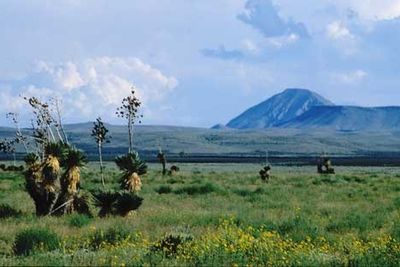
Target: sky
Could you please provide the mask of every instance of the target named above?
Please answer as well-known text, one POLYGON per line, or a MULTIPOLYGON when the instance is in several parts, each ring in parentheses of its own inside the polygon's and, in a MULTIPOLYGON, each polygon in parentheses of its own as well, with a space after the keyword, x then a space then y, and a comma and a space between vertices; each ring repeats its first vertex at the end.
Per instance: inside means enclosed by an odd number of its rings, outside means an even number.
POLYGON ((10 124, 4 115, 8 112, 19 112, 22 124, 28 124, 31 115, 23 96, 37 96, 44 100, 53 97, 61 98, 64 121, 68 123, 92 121, 99 116, 109 123, 123 124, 115 115, 115 109, 134 86, 142 103, 143 124, 209 127, 218 123, 226 123, 246 109, 287 88, 305 88, 315 91, 337 104, 369 106, 400 105, 400 0, 147 0, 0 0, 0 125, 10 124))

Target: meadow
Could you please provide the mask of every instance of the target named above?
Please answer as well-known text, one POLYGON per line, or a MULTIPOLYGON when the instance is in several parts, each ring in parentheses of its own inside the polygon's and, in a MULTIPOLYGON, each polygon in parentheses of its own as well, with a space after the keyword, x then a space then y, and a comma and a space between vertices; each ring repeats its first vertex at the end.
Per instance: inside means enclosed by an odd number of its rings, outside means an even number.
MULTIPOLYGON (((159 164, 149 164, 149 172, 142 177, 143 189, 137 194, 145 199, 141 207, 126 217, 98 217, 96 207, 91 206, 92 216, 73 214, 58 217, 54 216, 36 217, 33 202, 24 189, 24 175, 17 172, 0 172, 0 266, 24 265, 51 266, 83 265, 110 266, 324 266, 400 266, 400 168, 379 167, 336 167, 336 175, 317 175, 315 167, 273 167, 272 177, 269 183, 263 183, 257 174, 262 166, 255 164, 179 164, 181 171, 171 176, 162 176, 159 164), (22 255, 16 255, 18 240, 24 238, 27 247, 30 240, 38 239, 37 243, 26 249, 22 255)), ((82 170, 81 191, 85 194, 102 187, 97 164, 92 163, 82 170)), ((105 173, 106 188, 115 190, 119 188, 120 171, 111 163, 107 163, 105 173)))

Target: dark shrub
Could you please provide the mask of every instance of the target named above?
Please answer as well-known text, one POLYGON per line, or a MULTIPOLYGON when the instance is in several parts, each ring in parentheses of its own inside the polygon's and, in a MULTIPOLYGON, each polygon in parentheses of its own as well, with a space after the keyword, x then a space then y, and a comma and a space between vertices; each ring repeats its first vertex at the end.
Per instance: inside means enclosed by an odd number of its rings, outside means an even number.
POLYGON ((172 188, 170 186, 166 185, 162 185, 154 191, 158 192, 156 193, 163 194, 168 194, 172 192, 172 188))
POLYGON ((0 219, 2 219, 12 217, 19 217, 21 214, 21 212, 15 209, 8 205, 4 204, 0 204, 0 219))
POLYGON ((91 206, 90 207, 91 200, 90 202, 90 197, 86 195, 82 195, 80 196, 75 196, 73 202, 73 206, 75 210, 78 214, 86 215, 88 217, 92 217, 91 206))
POLYGON ((24 230, 16 235, 13 250, 16 255, 29 255, 34 253, 37 251, 50 251, 58 249, 60 246, 60 240, 58 236, 53 232, 47 229, 32 228, 30 229, 24 230))
POLYGON ((138 209, 142 204, 143 200, 144 199, 132 193, 121 193, 117 199, 116 203, 114 205, 115 209, 115 213, 121 216, 126 216, 132 211, 138 209))
POLYGON ((219 187, 216 185, 212 183, 207 183, 203 185, 195 185, 187 186, 179 188, 174 191, 175 194, 180 194, 197 195, 206 194, 214 192, 222 192, 223 190, 219 187))
POLYGON ((119 196, 119 192, 108 192, 98 191, 100 192, 96 192, 92 193, 94 200, 94 205, 100 208, 99 214, 97 214, 101 217, 104 217, 113 213, 113 208, 119 196))

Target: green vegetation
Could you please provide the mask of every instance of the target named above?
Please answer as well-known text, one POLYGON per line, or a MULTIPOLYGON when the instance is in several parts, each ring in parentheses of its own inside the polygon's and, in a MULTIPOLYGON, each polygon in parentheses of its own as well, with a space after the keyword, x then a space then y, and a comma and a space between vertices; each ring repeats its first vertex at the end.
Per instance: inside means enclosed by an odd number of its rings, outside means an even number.
POLYGON ((13 249, 15 255, 27 255, 32 254, 36 252, 40 252, 51 251, 56 249, 60 247, 60 241, 57 235, 53 232, 46 229, 30 228, 31 229, 24 230, 20 232, 16 235, 15 241, 13 249))
MULTIPOLYGON (((125 191, 119 192, 121 175, 115 165, 108 163, 104 173, 107 188, 111 190, 109 195, 104 192, 93 201, 93 218, 78 214, 36 217, 34 204, 24 189, 24 175, 19 173, 0 172, 0 207, 12 208, 17 214, 0 218, 0 265, 100 265, 129 266, 146 265, 193 266, 226 265, 323 266, 341 265, 362 266, 397 266, 400 261, 400 207, 399 203, 400 181, 399 168, 336 168, 338 175, 318 176, 314 167, 275 167, 270 182, 266 185, 258 176, 259 165, 236 164, 181 164, 181 171, 173 177, 162 176, 158 164, 149 164, 147 174, 142 175, 142 190, 136 194, 125 191), (119 201, 133 202, 144 199, 139 209, 131 212, 121 210, 124 216, 96 216, 104 214, 118 215, 118 198, 122 195, 126 196, 119 201), (108 202, 103 205, 97 202, 108 202)), ((96 164, 89 164, 88 168, 81 170, 81 191, 101 188, 100 172, 96 164)))

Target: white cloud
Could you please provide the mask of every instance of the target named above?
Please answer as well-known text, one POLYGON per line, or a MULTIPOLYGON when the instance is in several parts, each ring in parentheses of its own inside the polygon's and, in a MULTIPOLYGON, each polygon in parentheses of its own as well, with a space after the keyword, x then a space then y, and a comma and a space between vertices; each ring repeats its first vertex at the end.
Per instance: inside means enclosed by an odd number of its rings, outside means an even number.
POLYGON ((366 72, 362 70, 356 70, 346 73, 336 73, 332 75, 333 80, 336 82, 336 81, 347 84, 356 84, 362 81, 368 76, 367 72, 366 72))
POLYGON ((349 29, 345 26, 343 22, 337 21, 331 23, 327 26, 326 31, 328 38, 336 40, 343 39, 350 39, 354 38, 349 29))
POLYGON ((56 96, 62 99, 64 104, 64 112, 67 119, 76 120, 91 120, 100 115, 108 120, 113 118, 115 108, 119 105, 122 99, 130 93, 131 87, 135 86, 137 94, 142 101, 145 113, 155 107, 161 106, 166 96, 174 90, 178 83, 175 77, 167 76, 157 69, 136 58, 104 57, 98 57, 79 61, 72 61, 57 63, 40 61, 34 71, 21 81, 13 81, 7 85, 0 85, 1 88, 11 88, 2 92, 0 96, 0 108, 3 112, 25 110, 25 103, 21 99, 20 95, 29 96, 37 96, 44 99, 56 96))
POLYGON ((400 16, 400 0, 353 0, 347 1, 341 0, 339 4, 346 6, 351 9, 355 11, 360 17, 371 20, 381 20, 392 19, 396 18, 400 16))

